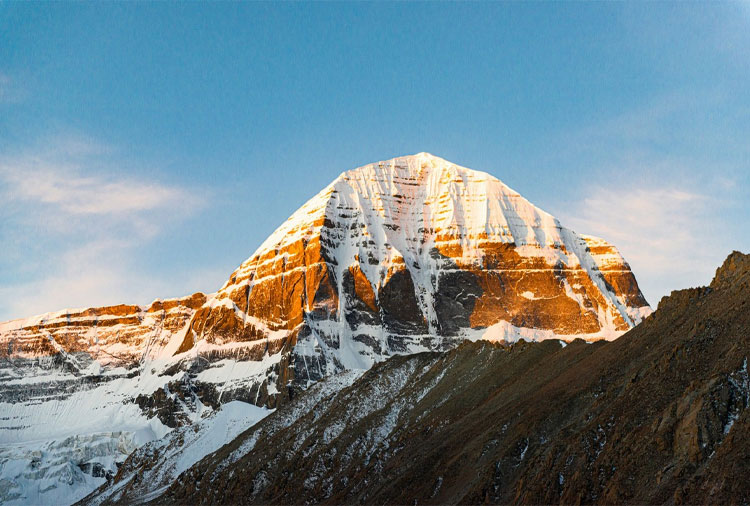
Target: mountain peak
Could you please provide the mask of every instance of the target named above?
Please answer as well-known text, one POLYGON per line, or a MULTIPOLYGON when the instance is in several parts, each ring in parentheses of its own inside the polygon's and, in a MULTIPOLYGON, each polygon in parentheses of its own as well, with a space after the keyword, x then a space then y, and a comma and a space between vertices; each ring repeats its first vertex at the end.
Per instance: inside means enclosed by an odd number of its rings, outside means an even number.
POLYGON ((589 339, 617 337, 651 312, 628 266, 616 248, 602 239, 577 234, 486 172, 468 169, 426 152, 370 163, 343 173, 284 222, 234 273, 203 312, 199 311, 193 324, 194 331, 183 350, 211 335, 213 322, 242 318, 232 326, 238 340, 252 339, 251 335, 279 332, 294 337, 304 371, 296 372, 311 382, 337 369, 366 368, 391 354, 420 349, 444 349, 456 340, 484 338, 493 340, 542 339, 563 336, 582 336, 589 339), (304 360, 322 364, 312 373, 304 360))
POLYGON ((13 354, 67 353, 73 368, 84 353, 100 364, 169 359, 173 356, 194 356, 249 361, 248 372, 242 378, 255 403, 273 406, 284 399, 289 385, 303 386, 345 369, 365 369, 393 355, 450 348, 466 339, 500 341, 584 338, 590 340, 618 337, 651 312, 627 263, 614 246, 602 239, 577 234, 487 173, 465 168, 426 152, 373 163, 343 173, 295 212, 231 275, 216 293, 143 307, 133 306, 121 311, 106 307, 28 319, 0 329, 0 334, 13 354))
MULTIPOLYGON (((0 325, 0 387, 12 401, 0 421, 0 442, 52 440, 98 429, 92 444, 104 452, 111 473, 117 472, 114 456, 146 441, 121 439, 122 430, 148 438, 161 437, 168 429, 202 419, 205 410, 238 400, 270 408, 279 407, 321 379, 346 371, 362 371, 395 355, 448 350, 469 339, 501 342, 616 338, 651 312, 629 267, 615 247, 602 239, 577 234, 487 173, 468 169, 425 152, 366 165, 342 174, 290 216, 229 278, 216 293, 155 302, 149 306, 122 305, 51 313, 0 325), (47 403, 38 401, 48 391, 47 403)), ((55 469, 62 456, 45 443, 40 473, 55 469)), ((18 454, 12 467, 19 470, 36 456, 18 454)))
POLYGON ((725 260, 721 266, 717 270, 715 276, 710 285, 713 289, 723 288, 744 282, 750 279, 750 255, 742 253, 738 251, 733 251, 725 260))
POLYGON ((376 164, 387 164, 395 162, 412 162, 421 163, 430 162, 436 164, 455 165, 455 164, 428 152, 420 152, 409 155, 403 155, 376 162, 376 164))
MULTIPOLYGON (((487 173, 458 165, 450 161, 427 152, 422 152, 411 155, 400 156, 368 164, 342 173, 338 178, 352 178, 358 175, 363 174, 405 178, 424 185, 430 181, 426 174, 450 174, 455 175, 459 174, 470 179, 500 183, 498 179, 487 173)), ((508 192, 516 193, 508 188, 508 192)))

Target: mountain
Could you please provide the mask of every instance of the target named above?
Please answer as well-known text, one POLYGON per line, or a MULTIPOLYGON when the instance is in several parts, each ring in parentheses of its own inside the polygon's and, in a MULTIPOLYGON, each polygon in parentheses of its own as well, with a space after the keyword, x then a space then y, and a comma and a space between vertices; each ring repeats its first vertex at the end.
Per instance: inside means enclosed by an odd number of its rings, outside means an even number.
POLYGON ((629 267, 616 248, 601 239, 577 234, 493 177, 424 153, 367 165, 341 174, 279 227, 216 293, 156 301, 147 306, 127 305, 60 311, 0 324, 0 464, 0 500, 4 502, 72 502, 117 473, 117 467, 133 450, 187 426, 208 428, 213 417, 253 421, 288 402, 319 380, 346 371, 363 370, 396 355, 449 350, 465 340, 503 342, 554 339, 613 339, 634 326, 651 312, 629 267), (221 415, 221 407, 235 401, 258 405, 262 411, 235 409, 221 415))
POLYGON ((110 487, 101 489, 87 500, 91 504, 130 504, 146 497, 154 504, 455 504, 464 503, 747 504, 750 500, 750 410, 750 378, 747 371, 750 348, 750 256, 735 252, 725 261, 709 287, 675 291, 643 323, 615 341, 587 344, 582 340, 505 343, 467 342, 449 351, 396 356, 371 368, 358 378, 324 380, 179 475, 162 484, 152 478, 165 464, 158 452, 138 451, 126 462, 110 487), (155 485, 168 485, 150 496, 143 495, 155 485), (343 385, 324 387, 339 380, 343 385))
POLYGON ((212 365, 225 368, 220 376, 206 370, 206 361, 198 357, 170 357, 175 350, 169 348, 174 338, 189 322, 195 310, 205 302, 206 296, 198 294, 182 299, 157 301, 147 307, 123 305, 74 311, 68 310, 1 324, 2 342, 0 359, 0 504, 71 504, 111 478, 130 453, 149 441, 158 440, 181 426, 200 427, 206 417, 244 428, 268 414, 269 410, 241 402, 232 404, 254 381, 255 363, 219 362, 212 365), (222 404, 230 411, 221 410, 222 404))
POLYGON ((369 165, 343 173, 297 211, 263 243, 257 251, 233 273, 227 283, 195 313, 179 351, 211 349, 231 343, 249 343, 243 351, 251 360, 282 352, 280 379, 269 383, 260 396, 290 382, 308 384, 341 370, 364 369, 394 354, 446 349, 466 339, 517 340, 520 336, 535 340, 556 337, 614 338, 641 321, 650 310, 627 263, 613 246, 601 239, 576 234, 490 175, 461 167, 424 153, 369 165))

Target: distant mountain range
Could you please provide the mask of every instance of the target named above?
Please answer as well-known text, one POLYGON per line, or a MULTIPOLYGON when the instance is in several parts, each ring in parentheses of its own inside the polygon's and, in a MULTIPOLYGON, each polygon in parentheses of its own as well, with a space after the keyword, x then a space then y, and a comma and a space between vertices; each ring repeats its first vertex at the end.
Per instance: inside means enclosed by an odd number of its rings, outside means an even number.
MULTIPOLYGON (((159 464, 164 473, 150 483, 162 486, 278 407, 266 424, 291 411, 302 419, 313 415, 299 407, 316 395, 335 401, 337 392, 375 365, 385 361, 351 388, 393 368, 406 367, 404 384, 385 379, 391 386, 386 400, 373 400, 372 408, 391 402, 407 384, 421 384, 433 375, 449 374, 468 352, 524 378, 560 353, 572 364, 601 348, 576 343, 615 339, 644 320, 651 312, 627 263, 614 246, 599 238, 577 234, 490 175, 464 168, 424 152, 365 166, 343 173, 284 222, 216 293, 156 301, 147 306, 127 305, 60 311, 0 324, 0 503, 73 502, 125 472, 118 467, 126 457, 139 448, 126 466, 138 466, 134 456, 149 451, 183 460, 159 464), (507 346, 520 340, 551 342, 526 349, 528 345, 507 346), (556 351, 567 342, 575 342, 563 352, 556 351)), ((394 413, 374 441, 389 437, 400 414, 394 413)), ((342 434, 331 428, 324 439, 337 440, 342 434)), ((563 373, 562 365, 554 365, 546 374, 563 373)), ((466 368, 467 382, 472 381, 475 365, 466 368)), ((347 496, 322 494, 320 500, 347 496)), ((490 385, 507 376, 497 373, 490 385)), ((287 417, 289 428, 299 422, 287 417)))

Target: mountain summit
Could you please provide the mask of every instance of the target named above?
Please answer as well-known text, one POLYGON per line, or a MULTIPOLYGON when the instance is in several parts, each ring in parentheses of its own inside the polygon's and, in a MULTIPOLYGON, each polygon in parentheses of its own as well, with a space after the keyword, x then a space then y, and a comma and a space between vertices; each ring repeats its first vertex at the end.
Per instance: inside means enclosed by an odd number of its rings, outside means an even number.
POLYGON ((615 247, 601 239, 576 234, 491 175, 468 169, 426 153, 378 162, 343 173, 296 212, 263 243, 257 251, 234 272, 226 284, 197 311, 178 351, 207 349, 233 342, 251 343, 245 351, 252 359, 283 352, 286 366, 281 372, 285 385, 291 381, 308 383, 344 369, 364 369, 393 354, 446 349, 465 339, 507 340, 583 337, 587 339, 614 338, 641 321, 650 310, 629 267, 615 247))

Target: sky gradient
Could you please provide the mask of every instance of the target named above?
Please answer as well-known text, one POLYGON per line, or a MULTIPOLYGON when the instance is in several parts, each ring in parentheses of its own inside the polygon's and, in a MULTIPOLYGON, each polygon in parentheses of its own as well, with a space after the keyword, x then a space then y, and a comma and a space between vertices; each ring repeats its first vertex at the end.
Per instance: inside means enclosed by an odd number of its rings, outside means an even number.
POLYGON ((494 175, 577 232, 603 236, 621 250, 653 307, 670 290, 707 284, 721 261, 734 249, 750 251, 750 3, 605 2, 312 4, 38 3, 0 3, 0 321, 70 307, 126 303, 146 304, 155 299, 216 290, 281 222, 341 172, 374 161, 424 151, 494 175))

